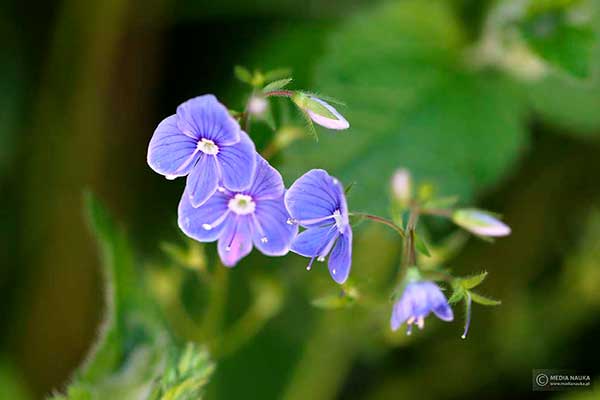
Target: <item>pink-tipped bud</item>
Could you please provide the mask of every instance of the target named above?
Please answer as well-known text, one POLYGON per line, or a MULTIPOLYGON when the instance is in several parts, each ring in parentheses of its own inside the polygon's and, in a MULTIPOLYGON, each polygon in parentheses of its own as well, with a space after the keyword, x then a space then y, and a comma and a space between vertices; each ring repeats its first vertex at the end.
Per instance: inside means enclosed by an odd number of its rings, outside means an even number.
POLYGON ((254 95, 249 99, 248 106, 248 112, 253 115, 260 116, 266 111, 268 105, 267 100, 263 97, 254 95))
POLYGON ((308 94, 300 92, 296 92, 292 97, 292 101, 305 112, 306 112, 313 122, 330 129, 339 130, 343 130, 349 128, 349 122, 332 106, 326 102, 318 98, 308 94))
POLYGON ((407 169, 397 169, 391 179, 392 193, 394 197, 399 203, 404 205, 409 203, 412 197, 412 181, 410 173, 407 169))
POLYGON ((492 214, 476 209, 458 209, 452 215, 453 222, 465 229, 477 235, 484 236, 493 237, 508 236, 511 232, 510 227, 502 222, 492 214))

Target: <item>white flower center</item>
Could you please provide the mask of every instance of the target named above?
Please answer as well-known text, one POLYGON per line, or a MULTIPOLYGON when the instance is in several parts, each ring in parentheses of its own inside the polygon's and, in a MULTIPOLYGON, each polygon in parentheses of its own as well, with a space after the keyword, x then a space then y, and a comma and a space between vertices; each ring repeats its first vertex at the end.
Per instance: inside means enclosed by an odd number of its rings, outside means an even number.
POLYGON ((339 210, 335 210, 333 214, 333 217, 335 221, 336 226, 340 232, 343 232, 343 227, 344 229, 343 223, 342 216, 339 210))
POLYGON ((219 148, 218 147, 213 141, 208 139, 203 138, 198 142, 197 146, 198 150, 202 151, 203 153, 211 155, 215 155, 219 152, 219 148))
POLYGON ((234 198, 230 199, 228 204, 228 208, 235 213, 239 215, 245 215, 253 213, 255 211, 256 205, 251 196, 242 194, 236 194, 234 198))

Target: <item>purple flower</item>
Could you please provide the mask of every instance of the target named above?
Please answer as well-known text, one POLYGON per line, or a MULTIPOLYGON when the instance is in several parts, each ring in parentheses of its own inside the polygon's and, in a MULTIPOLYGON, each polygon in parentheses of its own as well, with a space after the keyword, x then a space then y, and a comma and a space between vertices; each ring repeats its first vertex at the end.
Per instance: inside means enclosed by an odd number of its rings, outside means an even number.
POLYGON ((421 330, 424 325, 424 319, 432 312, 440 319, 446 321, 453 321, 453 312, 448 303, 446 298, 435 283, 428 281, 418 281, 407 284, 401 297, 393 306, 391 321, 391 329, 395 331, 406 321, 408 327, 407 334, 411 334, 413 324, 416 324, 421 330))
POLYGON ((239 124, 230 116, 228 110, 212 95, 204 95, 186 101, 177 108, 177 113, 164 119, 157 127, 150 142, 147 159, 151 168, 169 179, 187 175, 186 194, 195 208, 202 205, 214 194, 220 184, 229 190, 238 191, 246 189, 250 184, 255 168, 255 146, 246 133, 240 130, 239 124))
POLYGON ((285 196, 285 205, 292 218, 289 223, 302 225, 306 229, 297 236, 291 245, 291 251, 311 259, 306 269, 310 269, 315 258, 319 261, 324 261, 326 256, 331 252, 328 264, 329 270, 333 279, 340 284, 346 281, 350 272, 352 248, 352 232, 349 222, 347 205, 344 193, 344 189, 339 181, 329 175, 325 170, 313 169, 302 176, 290 187, 285 196))
POLYGON ((224 265, 232 267, 251 251, 254 245, 263 253, 270 256, 284 256, 289 250, 290 244, 297 232, 297 227, 288 224, 289 215, 284 205, 284 195, 285 189, 281 175, 256 153, 256 173, 248 189, 234 192, 220 186, 215 194, 199 207, 193 207, 188 195, 185 192, 179 205, 178 220, 179 226, 186 235, 201 242, 210 242, 218 240, 218 253, 224 265))

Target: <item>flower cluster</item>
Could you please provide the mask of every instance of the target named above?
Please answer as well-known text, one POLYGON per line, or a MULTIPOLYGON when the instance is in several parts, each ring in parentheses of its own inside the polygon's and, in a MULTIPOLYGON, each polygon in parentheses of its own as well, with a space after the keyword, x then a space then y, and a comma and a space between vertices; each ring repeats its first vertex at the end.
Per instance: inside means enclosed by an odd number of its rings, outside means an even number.
POLYGON ((291 251, 309 259, 307 270, 312 268, 314 261, 323 262, 328 258, 328 269, 334 281, 342 285, 349 277, 352 261, 352 232, 350 216, 362 217, 392 227, 405 241, 403 265, 406 273, 402 274, 391 317, 391 328, 395 331, 406 322, 408 335, 414 324, 423 329, 426 317, 432 313, 443 321, 453 321, 454 315, 449 304, 463 300, 466 306, 467 316, 463 338, 467 335, 472 302, 493 306, 500 303, 470 291, 482 282, 487 273, 459 279, 439 270, 440 279, 423 275, 416 258, 417 249, 429 256, 424 243, 418 239, 415 225, 420 214, 447 218, 460 227, 477 236, 489 238, 509 235, 511 230, 493 214, 475 209, 452 209, 453 199, 434 199, 416 195, 410 173, 404 169, 396 171, 392 178, 391 190, 395 207, 394 220, 363 213, 350 213, 342 183, 323 169, 313 169, 301 176, 286 190, 281 174, 258 153, 252 140, 244 130, 250 116, 263 117, 268 111, 267 98, 271 96, 288 97, 308 120, 330 129, 341 130, 349 127, 348 121, 329 104, 309 93, 281 89, 292 79, 284 79, 267 85, 260 94, 251 95, 245 113, 238 113, 238 118, 212 95, 199 96, 181 104, 174 115, 167 117, 158 125, 150 142, 147 159, 151 168, 168 179, 187 176, 186 186, 178 207, 178 225, 186 235, 200 242, 216 242, 220 259, 225 266, 232 267, 255 248, 267 256, 282 256, 291 251), (454 292, 448 300, 434 280, 443 280, 450 284, 454 292))
MULTIPOLYGON (((224 265, 233 267, 255 247, 264 254, 270 256, 283 256, 291 250, 303 256, 322 261, 328 253, 332 252, 329 262, 330 273, 336 282, 343 283, 348 277, 351 260, 351 233, 346 202, 341 184, 322 170, 312 170, 296 181, 287 193, 280 173, 256 152, 254 144, 225 106, 212 95, 203 95, 187 101, 179 106, 175 115, 169 116, 158 125, 150 142, 148 153, 148 163, 152 169, 170 179, 187 176, 186 186, 178 208, 178 225, 186 235, 201 242, 218 241, 218 253, 224 265), (298 224, 306 229, 298 236, 298 224)), ((331 115, 313 111, 312 103, 303 103, 314 122, 332 127, 332 120, 339 118, 349 125, 333 107, 318 99, 310 97, 310 101, 325 107, 331 115)), ((344 129, 337 124, 336 129, 344 129)))

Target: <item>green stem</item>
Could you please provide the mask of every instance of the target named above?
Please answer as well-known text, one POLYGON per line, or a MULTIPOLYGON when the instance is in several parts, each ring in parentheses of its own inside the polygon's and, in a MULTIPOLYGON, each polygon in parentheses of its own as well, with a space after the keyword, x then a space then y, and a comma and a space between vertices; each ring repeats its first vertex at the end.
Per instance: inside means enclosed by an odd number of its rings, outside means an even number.
POLYGON ((271 91, 264 93, 264 96, 267 97, 290 97, 294 95, 294 91, 288 90, 274 90, 276 91, 271 91))

